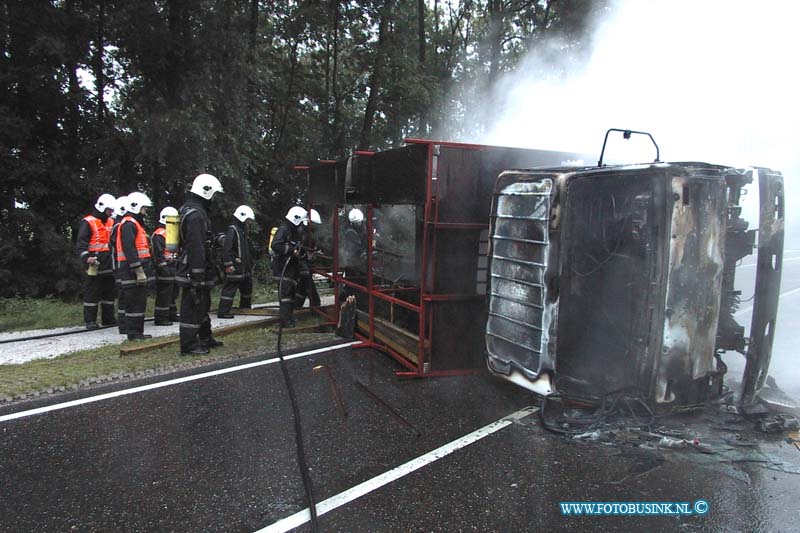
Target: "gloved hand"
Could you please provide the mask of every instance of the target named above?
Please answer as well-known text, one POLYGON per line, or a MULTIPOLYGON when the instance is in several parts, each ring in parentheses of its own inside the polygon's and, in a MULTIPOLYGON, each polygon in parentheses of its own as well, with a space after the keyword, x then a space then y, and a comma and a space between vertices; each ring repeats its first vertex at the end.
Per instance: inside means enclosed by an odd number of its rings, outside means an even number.
POLYGON ((99 264, 99 260, 94 256, 88 256, 86 260, 86 264, 90 266, 99 264))
POLYGON ((136 276, 136 279, 137 285, 145 285, 147 282, 147 277, 142 266, 141 266, 134 268, 134 272, 136 276))

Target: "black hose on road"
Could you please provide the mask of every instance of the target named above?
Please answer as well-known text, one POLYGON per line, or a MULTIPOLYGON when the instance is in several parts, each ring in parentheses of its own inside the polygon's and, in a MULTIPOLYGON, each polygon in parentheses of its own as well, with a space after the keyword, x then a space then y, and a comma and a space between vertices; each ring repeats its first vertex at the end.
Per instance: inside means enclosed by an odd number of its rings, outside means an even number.
MULTIPOLYGON (((285 360, 283 356, 281 348, 283 321, 279 319, 276 351, 287 388, 292 408, 295 430, 298 463, 306 495, 308 507, 310 512, 310 520, 312 531, 316 533, 319 529, 312 483, 308 470, 306 456, 303 443, 302 432, 298 407, 296 397, 285 360)), ((279 279, 278 292, 278 298, 281 299, 282 287, 286 269, 290 260, 287 260, 284 266, 279 279)))

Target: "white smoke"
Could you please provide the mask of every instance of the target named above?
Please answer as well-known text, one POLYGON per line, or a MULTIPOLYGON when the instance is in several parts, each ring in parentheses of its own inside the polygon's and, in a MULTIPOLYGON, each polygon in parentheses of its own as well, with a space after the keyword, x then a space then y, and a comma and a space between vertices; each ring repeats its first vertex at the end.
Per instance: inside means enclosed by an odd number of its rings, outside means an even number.
MULTIPOLYGON (((800 174, 800 77, 794 56, 800 49, 800 33, 796 26, 800 16, 800 1, 751 2, 734 0, 620 0, 614 3, 607 19, 597 21, 592 48, 585 62, 565 53, 563 61, 553 62, 560 44, 552 43, 531 54, 515 73, 500 81, 491 101, 497 102, 496 119, 480 143, 580 152, 595 155, 595 162, 606 130, 611 127, 650 131, 660 146, 662 161, 699 161, 739 166, 764 166, 784 172, 787 194, 787 246, 800 249, 800 190, 794 178, 800 174)), ((605 159, 629 162, 653 161, 656 150, 645 138, 623 141, 619 136, 610 138, 605 159)))
MULTIPOLYGON (((789 293, 780 302, 771 372, 786 389, 800 398, 800 371, 795 361, 792 329, 798 327, 796 286, 798 253, 800 246, 800 121, 800 74, 795 56, 800 50, 800 1, 693 0, 619 0, 613 3, 606 19, 596 21, 588 55, 580 56, 554 41, 532 52, 515 73, 504 78, 487 101, 495 102, 494 119, 481 143, 569 151, 594 155, 586 164, 596 164, 606 129, 611 127, 652 132, 661 149, 661 161, 698 161, 738 166, 765 166, 784 173, 786 192, 786 257, 791 257, 783 273, 782 293, 789 293)), ((605 161, 630 162, 653 161, 656 151, 645 137, 624 142, 618 134, 610 139, 605 161)), ((737 270, 737 284, 746 299, 751 295, 755 269, 750 265, 737 270)), ((745 203, 745 217, 757 228, 757 195, 751 192, 745 203)), ((730 353, 731 372, 740 375, 744 360, 730 353)), ((750 313, 745 310, 738 318, 749 330, 750 313)))

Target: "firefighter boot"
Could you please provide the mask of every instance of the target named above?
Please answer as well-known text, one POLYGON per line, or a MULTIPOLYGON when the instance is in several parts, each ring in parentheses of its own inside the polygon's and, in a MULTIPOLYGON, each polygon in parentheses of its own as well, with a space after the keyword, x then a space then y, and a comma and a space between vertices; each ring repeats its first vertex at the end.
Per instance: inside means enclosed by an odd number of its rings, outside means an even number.
POLYGON ((286 328, 295 327, 295 322, 293 316, 293 310, 294 306, 293 302, 289 301, 280 301, 280 307, 279 314, 282 327, 286 328))

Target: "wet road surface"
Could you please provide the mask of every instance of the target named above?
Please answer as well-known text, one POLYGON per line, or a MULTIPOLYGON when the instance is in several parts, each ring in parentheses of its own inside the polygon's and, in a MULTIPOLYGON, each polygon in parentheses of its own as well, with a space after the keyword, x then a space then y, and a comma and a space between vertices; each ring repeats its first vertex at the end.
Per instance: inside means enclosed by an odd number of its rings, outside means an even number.
MULTIPOLYGON (((11 409, 0 409, 0 481, 0 531, 257 531, 305 509, 304 493, 298 472, 291 409, 279 365, 269 364, 11 420, 2 419, 11 409)), ((542 528, 617 531, 789 531, 798 529, 800 475, 747 463, 731 465, 697 462, 693 451, 647 450, 580 442, 545 432, 532 414, 415 471, 319 517, 321 531, 528 531, 542 528), (708 500, 711 509, 706 516, 662 517, 564 517, 558 507, 559 501, 687 501, 708 500)), ((298 399, 309 466, 318 503, 532 404, 533 398, 514 385, 484 375, 418 380, 398 380, 392 372, 399 369, 390 358, 371 350, 343 348, 287 361, 298 399), (334 376, 347 416, 338 405, 323 364, 334 376), (375 401, 357 381, 386 402, 375 401), (385 406, 394 407, 408 425, 385 406)), ((800 451, 776 438, 761 447, 795 465, 800 464, 800 451)))

